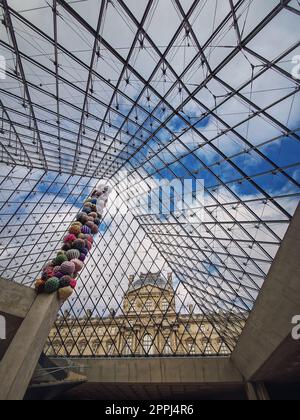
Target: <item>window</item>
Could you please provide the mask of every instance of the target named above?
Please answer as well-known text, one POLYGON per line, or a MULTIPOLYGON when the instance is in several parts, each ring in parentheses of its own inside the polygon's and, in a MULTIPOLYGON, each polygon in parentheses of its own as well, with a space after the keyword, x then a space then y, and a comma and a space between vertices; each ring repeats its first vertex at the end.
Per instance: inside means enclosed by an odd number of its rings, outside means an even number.
POLYGON ((138 300, 137 299, 133 299, 135 300, 129 301, 128 308, 128 312, 138 312, 140 307, 141 307, 141 306, 138 300))
POLYGON ((125 356, 126 354, 127 356, 132 354, 132 351, 133 341, 132 337, 129 337, 125 338, 125 343, 126 341, 124 352, 125 356))
POLYGON ((74 341, 70 339, 68 341, 67 339, 66 345, 67 351, 70 352, 71 352, 74 345, 74 341))
POLYGON ((100 345, 100 340, 94 340, 92 344, 92 347, 93 353, 98 353, 98 352, 100 345))
POLYGON ((118 328, 116 327, 112 327, 111 330, 111 335, 116 335, 118 330, 118 328))
POLYGON ((107 355, 112 356, 114 353, 114 343, 110 341, 109 340, 106 344, 106 347, 107 355))
POLYGON ((201 326, 201 328, 200 328, 203 333, 206 333, 206 327, 203 323, 201 326))
POLYGON ((153 311, 154 307, 153 302, 152 300, 148 300, 148 302, 147 300, 145 304, 144 308, 145 306, 145 311, 153 311))
POLYGON ((162 311, 164 311, 164 312, 168 310, 169 308, 169 303, 165 298, 162 303, 162 311))
POLYGON ((201 342, 204 347, 206 347, 207 343, 208 345, 209 340, 207 338, 203 338, 201 341, 201 342))
POLYGON ((147 334, 146 336, 145 334, 143 341, 143 345, 145 353, 149 354, 153 354, 153 339, 151 335, 147 334))
POLYGON ((84 352, 85 349, 87 345, 87 342, 85 340, 81 340, 79 343, 78 347, 80 352, 80 353, 84 352))
POLYGON ((191 355, 195 355, 196 353, 196 347, 194 342, 190 341, 188 341, 187 344, 188 353, 191 355))
POLYGON ((170 355, 174 352, 172 352, 172 347, 171 340, 169 337, 166 341, 166 343, 164 349, 164 354, 169 355, 170 355))

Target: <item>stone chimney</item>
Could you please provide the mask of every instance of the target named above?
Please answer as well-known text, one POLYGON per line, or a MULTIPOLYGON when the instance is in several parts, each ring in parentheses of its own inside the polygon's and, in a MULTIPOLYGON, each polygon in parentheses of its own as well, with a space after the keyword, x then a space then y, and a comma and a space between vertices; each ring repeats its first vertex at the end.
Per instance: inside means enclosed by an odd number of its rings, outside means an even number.
POLYGON ((111 309, 109 310, 110 316, 110 317, 114 319, 116 316, 116 310, 115 309, 111 309))
POLYGON ((135 277, 134 275, 130 275, 128 279, 129 279, 129 283, 128 287, 129 289, 134 281, 135 277))
POLYGON ((89 320, 91 319, 93 315, 93 311, 90 309, 88 309, 86 310, 85 319, 89 320))
POLYGON ((168 284, 173 290, 173 273, 168 273, 167 277, 168 279, 168 284))

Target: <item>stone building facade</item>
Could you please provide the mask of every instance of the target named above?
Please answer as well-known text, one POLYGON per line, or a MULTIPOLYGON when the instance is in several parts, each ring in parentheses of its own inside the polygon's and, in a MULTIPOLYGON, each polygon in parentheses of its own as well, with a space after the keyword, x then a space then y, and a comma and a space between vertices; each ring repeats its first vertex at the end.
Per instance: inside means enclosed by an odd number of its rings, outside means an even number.
MULTIPOLYGON (((47 355, 72 356, 82 356, 86 357, 95 356, 103 357, 132 356, 152 356, 161 355, 168 356, 175 355, 179 356, 192 355, 229 355, 230 350, 222 339, 221 328, 215 329, 205 316, 194 313, 192 307, 184 314, 177 313, 176 306, 175 292, 173 286, 172 274, 168 275, 167 281, 160 273, 141 274, 136 281, 134 276, 129 277, 129 286, 122 303, 123 312, 122 316, 116 316, 112 313, 108 318, 93 318, 88 315, 85 319, 77 321, 70 319, 57 320, 59 333, 55 327, 51 332, 46 351, 47 355)), ((236 330, 237 337, 241 330, 240 328, 236 330)), ((233 318, 227 322, 227 327, 229 322, 234 322, 233 318)))

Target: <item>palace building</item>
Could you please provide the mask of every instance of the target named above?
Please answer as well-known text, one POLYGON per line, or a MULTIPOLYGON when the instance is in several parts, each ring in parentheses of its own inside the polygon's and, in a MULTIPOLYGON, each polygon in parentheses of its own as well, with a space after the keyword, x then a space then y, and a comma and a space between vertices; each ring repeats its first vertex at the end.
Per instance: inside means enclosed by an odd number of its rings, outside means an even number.
MULTIPOLYGON (((57 327, 52 329, 46 351, 47 355, 76 356, 108 356, 112 357, 121 356, 148 356, 163 355, 167 356, 204 355, 226 355, 230 353, 230 349, 220 337, 220 332, 224 326, 224 316, 222 322, 223 327, 219 325, 214 330, 208 317, 193 312, 193 306, 189 305, 188 310, 182 314, 176 311, 176 301, 172 273, 165 279, 161 273, 142 274, 137 278, 130 276, 128 289, 124 296, 122 304, 122 316, 116 316, 113 312, 108 318, 93 318, 91 313, 84 319, 77 321, 72 320, 68 315, 58 320, 59 337, 57 333, 57 327)), ((230 321, 226 320, 226 328, 230 321)))

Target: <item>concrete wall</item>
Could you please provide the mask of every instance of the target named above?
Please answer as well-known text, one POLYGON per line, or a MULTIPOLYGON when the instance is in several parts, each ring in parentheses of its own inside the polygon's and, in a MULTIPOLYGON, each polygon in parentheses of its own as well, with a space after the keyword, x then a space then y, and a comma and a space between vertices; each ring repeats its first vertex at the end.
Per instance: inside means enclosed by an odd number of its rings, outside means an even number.
MULTIPOLYGON (((300 314, 300 206, 299 206, 292 221, 257 300, 255 307, 251 314, 231 359, 234 364, 242 374, 246 380, 260 380, 265 379, 260 373, 264 367, 281 347, 284 342, 288 342, 290 347, 295 347, 295 354, 299 343, 290 339, 292 331, 292 318, 296 315, 300 314)), ((292 353, 293 348, 287 349, 285 345, 285 350, 281 354, 280 358, 282 360, 292 353)), ((275 364, 268 369, 276 369, 275 364)))
POLYGON ((0 315, 4 317, 5 321, 6 336, 6 340, 0 340, 0 362, 9 346, 13 338, 16 334, 22 323, 29 311, 36 297, 36 293, 30 288, 0 278, 0 315))
MULTIPOLYGON (((242 377, 229 358, 190 358, 167 358, 119 359, 69 359, 68 362, 71 366, 82 366, 77 372, 87 376, 88 382, 99 383, 185 383, 212 383, 226 384, 243 383, 242 377)), ((52 359, 57 363, 65 364, 66 360, 52 359)))
POLYGON ((22 400, 24 396, 43 349, 49 333, 56 318, 59 309, 62 302, 59 301, 56 294, 50 295, 36 295, 35 291, 12 282, 1 280, 0 311, 9 317, 12 317, 12 322, 15 322, 15 330, 9 338, 9 342, 3 343, 6 347, 5 352, 0 363, 0 400, 22 400))

